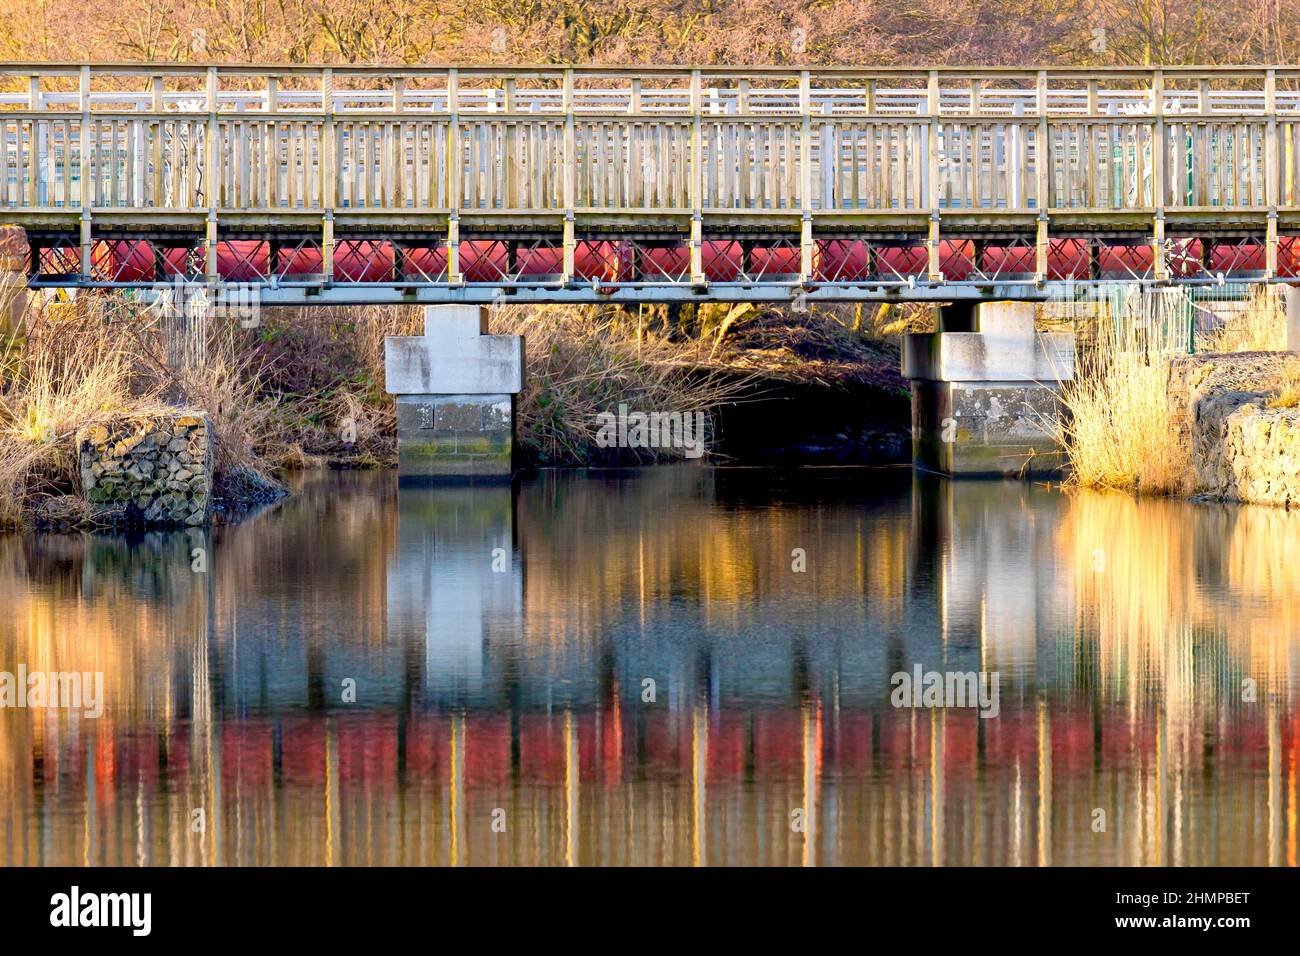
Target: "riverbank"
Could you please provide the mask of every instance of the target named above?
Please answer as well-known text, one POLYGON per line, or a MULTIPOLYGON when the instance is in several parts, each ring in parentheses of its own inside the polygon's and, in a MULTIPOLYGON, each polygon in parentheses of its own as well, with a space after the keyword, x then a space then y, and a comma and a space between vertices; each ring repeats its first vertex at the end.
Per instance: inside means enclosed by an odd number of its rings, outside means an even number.
POLYGON ((1096 335, 1083 345, 1074 380, 1065 384, 1057 436, 1069 456, 1069 480, 1078 486, 1211 500, 1288 505, 1300 499, 1300 355, 1285 351, 1285 320, 1278 291, 1267 287, 1257 290, 1237 312, 1189 341, 1186 327, 1169 320, 1153 297, 1144 298, 1141 314, 1096 322, 1096 335), (1188 355, 1189 343, 1198 350, 1188 355))
MULTIPOLYGON (((32 297, 0 348, 0 526, 74 526, 106 519, 86 498, 77 434, 90 427, 193 410, 207 416, 212 440, 212 513, 219 520, 265 500, 285 474, 294 470, 384 468, 396 462, 394 400, 384 390, 384 338, 418 330, 422 317, 419 308, 333 308, 263 311, 254 319, 161 315, 130 295, 116 293, 61 300, 32 297)), ((630 409, 704 414, 706 453, 720 461, 865 462, 900 460, 906 456, 909 406, 889 314, 847 309, 793 314, 747 305, 637 308, 507 307, 493 312, 493 331, 524 335, 528 343, 527 385, 517 400, 517 440, 522 466, 631 465, 680 459, 684 449, 605 448, 597 439, 601 413, 630 409)))

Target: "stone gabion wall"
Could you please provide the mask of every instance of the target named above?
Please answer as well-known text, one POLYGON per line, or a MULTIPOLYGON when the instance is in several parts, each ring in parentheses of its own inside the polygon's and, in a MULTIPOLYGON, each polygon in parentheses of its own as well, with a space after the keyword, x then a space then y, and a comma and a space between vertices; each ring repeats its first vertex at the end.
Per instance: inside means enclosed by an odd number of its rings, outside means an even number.
POLYGON ((180 412, 164 416, 124 419, 91 425, 77 435, 83 493, 96 519, 102 522, 197 526, 206 523, 211 512, 213 465, 210 423, 201 413, 180 412))
POLYGON ((1300 354, 1270 352, 1188 356, 1171 361, 1169 381, 1170 417, 1188 460, 1188 492, 1225 500, 1282 505, 1300 505, 1300 409, 1267 407, 1274 394, 1272 388, 1288 366, 1300 367, 1300 354))
POLYGON ((1225 498, 1249 502, 1300 506, 1300 409, 1269 409, 1261 402, 1245 400, 1231 393, 1208 398, 1201 406, 1202 428, 1198 430, 1198 453, 1196 460, 1198 483, 1205 491, 1225 498))

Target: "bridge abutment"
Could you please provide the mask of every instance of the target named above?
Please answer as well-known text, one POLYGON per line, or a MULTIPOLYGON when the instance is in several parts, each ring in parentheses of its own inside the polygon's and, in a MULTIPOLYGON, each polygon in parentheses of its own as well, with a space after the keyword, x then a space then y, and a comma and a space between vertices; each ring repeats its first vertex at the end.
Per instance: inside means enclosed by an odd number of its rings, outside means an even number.
POLYGON ((524 344, 522 336, 488 334, 488 308, 468 305, 426 306, 424 336, 389 336, 385 343, 386 390, 396 397, 399 481, 405 483, 509 481, 514 469, 515 396, 522 390, 524 373, 524 344))
POLYGON ((1065 462, 1053 432, 1053 423, 1059 414, 1059 384, 1074 377, 1074 342, 1072 333, 1036 333, 1033 302, 990 302, 977 305, 973 330, 906 335, 904 343, 903 373, 911 381, 912 401, 913 461, 917 467, 951 476, 1044 474, 1058 471, 1065 462))

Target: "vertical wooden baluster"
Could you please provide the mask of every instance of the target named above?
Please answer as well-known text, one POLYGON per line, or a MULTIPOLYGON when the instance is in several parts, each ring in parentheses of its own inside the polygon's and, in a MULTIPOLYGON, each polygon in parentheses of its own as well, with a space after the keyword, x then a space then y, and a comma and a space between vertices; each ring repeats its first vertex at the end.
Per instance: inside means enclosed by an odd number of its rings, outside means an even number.
MULTIPOLYGON (((165 206, 165 189, 163 179, 163 166, 164 112, 165 108, 164 89, 164 77, 155 73, 150 79, 151 99, 150 105, 151 115, 147 125, 150 141, 150 162, 152 167, 150 178, 150 195, 147 200, 142 198, 142 204, 156 208, 165 206)), ((176 185, 173 181, 172 188, 173 203, 176 204, 177 194, 176 185)), ((175 176, 175 162, 173 149, 173 179, 175 176)))
POLYGON ((1110 177, 1108 181, 1110 208, 1115 209, 1121 208, 1123 204, 1122 191, 1126 188, 1128 168, 1128 147, 1125 127, 1114 118, 1116 106, 1112 103, 1107 105, 1107 111, 1112 117, 1110 128, 1111 158, 1110 177))
POLYGON ((1276 70, 1269 68, 1265 75, 1265 98, 1266 124, 1263 133, 1264 192, 1263 201, 1267 209, 1266 242, 1266 274, 1269 279, 1277 275, 1278 253, 1278 214, 1280 178, 1279 174, 1277 124, 1276 70))
MULTIPOLYGON (((143 164, 136 160, 143 155, 144 138, 143 133, 144 127, 140 119, 134 118, 124 121, 123 133, 125 142, 125 162, 124 203, 129 207, 138 208, 141 204, 143 188, 137 185, 137 175, 143 168, 143 164)), ((138 101, 134 110, 138 113, 147 108, 147 103, 138 101)))
POLYGON ((692 70, 690 77, 690 111, 692 124, 689 151, 689 161, 686 165, 685 173, 689 178, 688 201, 692 216, 690 239, 690 275, 693 285, 702 285, 705 280, 703 265, 703 240, 702 236, 704 199, 703 192, 703 171, 701 165, 703 142, 701 87, 701 75, 699 70, 692 70))
POLYGON ((919 138, 921 131, 918 127, 901 124, 888 124, 882 128, 885 147, 892 155, 889 180, 886 186, 886 194, 891 209, 894 205, 901 210, 909 207, 908 190, 909 171, 912 179, 912 185, 916 199, 912 204, 912 208, 921 208, 920 198, 923 170, 914 155, 909 162, 908 152, 910 131, 919 138))
POLYGON ((800 284, 809 283, 813 274, 815 247, 813 239, 813 208, 812 153, 813 141, 811 87, 811 75, 807 69, 800 72, 800 84, 799 101, 801 117, 800 179, 801 225, 800 248, 800 284))
POLYGON ((372 180, 369 185, 372 207, 379 209, 383 208, 386 201, 385 183, 387 167, 385 160, 385 149, 387 125, 380 117, 375 116, 370 124, 372 140, 372 152, 369 158, 372 180))
POLYGON ((619 180, 620 160, 621 125, 615 122, 603 123, 602 141, 607 141, 606 164, 604 168, 602 177, 605 185, 604 194, 604 205, 608 208, 616 207, 618 200, 617 193, 619 180))
POLYGON ((1156 202, 1153 229, 1154 256, 1153 261, 1153 278, 1158 281, 1166 278, 1167 272, 1164 254, 1165 230, 1165 208, 1169 199, 1167 169, 1168 145, 1165 122, 1163 71, 1157 70, 1152 73, 1151 88, 1151 101, 1155 117, 1154 126, 1153 175, 1156 202))
POLYGON ((455 68, 450 68, 447 75, 447 105, 449 120, 447 142, 446 178, 450 211, 448 224, 447 253, 448 282, 455 284, 462 281, 459 258, 459 223, 461 209, 463 205, 462 152, 459 113, 460 105, 459 74, 455 68))
MULTIPOLYGON (((880 124, 881 140, 881 153, 879 171, 879 194, 881 207, 887 209, 892 208, 894 195, 893 183, 894 179, 893 167, 896 159, 902 159, 897 154, 896 150, 901 152, 902 145, 901 128, 899 130, 898 143, 895 147, 895 127, 891 124, 880 124)), ((899 207, 905 205, 905 198, 899 197, 899 207)))
POLYGON ((520 127, 514 117, 518 110, 516 80, 509 76, 504 82, 504 108, 510 118, 506 126, 506 182, 504 202, 507 208, 520 208, 522 204, 520 182, 523 170, 520 127))
POLYGON ((205 241, 205 274, 209 282, 214 282, 219 278, 218 267, 218 208, 221 202, 220 191, 220 145, 218 137, 219 81, 217 69, 209 66, 206 77, 206 118, 204 142, 205 143, 202 187, 207 213, 205 241))
POLYGON ((1290 194, 1288 205, 1293 207, 1300 206, 1300 122, 1293 118, 1289 124, 1291 148, 1291 173, 1290 194))
POLYGON ((10 204, 15 207, 20 207, 26 204, 28 173, 29 163, 27 153, 27 130, 29 125, 27 119, 19 118, 14 121, 15 147, 15 187, 12 193, 6 192, 7 198, 11 197, 10 204))
POLYGON ((395 157, 395 136, 394 123, 380 120, 376 125, 379 136, 379 146, 378 195, 380 208, 391 209, 395 207, 395 179, 394 175, 395 157))
POLYGON ((393 200, 393 206, 398 209, 406 208, 409 191, 408 183, 407 136, 408 126, 402 120, 405 110, 406 88, 406 78, 399 76, 393 79, 392 102, 392 109, 398 120, 392 125, 395 141, 393 145, 394 177, 395 182, 393 200))
MULTIPOLYGON (((867 166, 867 184, 868 208, 881 209, 885 208, 881 178, 881 171, 883 166, 882 140, 885 144, 883 150, 887 151, 888 125, 873 121, 868 128, 867 145, 868 149, 867 166)), ((919 169, 920 163, 915 164, 919 169)))
POLYGON ((1154 192, 1147 189, 1147 182, 1150 177, 1149 173, 1148 154, 1154 150, 1153 141, 1153 127, 1145 123, 1134 122, 1132 130, 1134 145, 1134 179, 1135 187, 1133 207, 1145 208, 1154 204, 1154 192))
MULTIPOLYGON (((93 199, 90 187, 92 154, 91 79, 90 66, 83 66, 80 71, 79 104, 81 112, 80 125, 80 162, 78 199, 81 211, 80 221, 81 225, 81 274, 83 279, 89 280, 91 276, 92 258, 92 211, 93 199)), ((68 158, 64 168, 71 166, 71 141, 67 142, 68 158)), ((68 195, 68 205, 72 205, 70 190, 68 195)))
POLYGON ((266 111, 268 115, 263 129, 263 150, 262 157, 264 185, 262 192, 262 202, 265 207, 278 207, 279 141, 276 118, 279 107, 279 77, 269 76, 266 82, 266 111))
POLYGON ((1228 121, 1219 123, 1218 133, 1219 139, 1219 191, 1222 206, 1231 207, 1236 205, 1237 140, 1235 123, 1228 121))
POLYGON ((1047 91, 1047 71, 1041 70, 1036 73, 1036 94, 1035 98, 1038 123, 1035 141, 1035 207, 1037 211, 1035 272, 1037 281, 1045 281, 1048 275, 1049 233, 1049 210, 1053 202, 1051 193, 1054 163, 1049 126, 1047 91))
POLYGON ((7 120, 0 119, 0 149, 3 153, 3 157, 0 161, 0 172, 3 176, 3 184, 0 188, 0 204, 9 207, 16 205, 15 194, 20 195, 23 187, 21 148, 23 123, 21 119, 15 120, 12 127, 14 144, 12 165, 10 159, 11 152, 9 145, 11 138, 11 126, 7 120), (11 165, 15 186, 12 190, 9 185, 11 178, 11 165))
MULTIPOLYGON (((335 117, 336 108, 333 70, 326 67, 322 72, 320 84, 320 103, 322 114, 320 148, 320 204, 322 208, 321 225, 321 255, 322 281, 330 282, 334 281, 336 244, 335 231, 335 210, 339 202, 340 152, 338 139, 339 133, 335 117)), ((270 101, 274 101, 274 91, 270 96, 270 101)))
POLYGON ((576 235, 575 228, 575 211, 577 161, 576 124, 574 112, 574 76, 572 68, 565 68, 563 76, 562 106, 565 125, 563 159, 563 171, 565 216, 563 230, 563 280, 566 284, 573 279, 575 272, 576 235))
MULTIPOLYGON (((981 165, 982 125, 972 118, 968 126, 969 136, 971 177, 970 184, 969 205, 973 208, 980 208, 982 204, 983 178, 981 174, 981 165)), ((981 116, 981 81, 973 78, 969 83, 969 113, 971 117, 981 116)))
MULTIPOLYGON (((28 181, 26 206, 37 207, 45 204, 42 185, 42 152, 40 148, 40 142, 43 132, 43 125, 37 118, 30 122, 27 155, 27 169, 28 181)), ((36 115, 41 109, 40 77, 32 74, 29 78, 28 95, 28 108, 36 115)))
POLYGON ((1203 77, 1198 83, 1197 109, 1200 116, 1195 128, 1194 193, 1194 204, 1207 207, 1211 204, 1210 193, 1210 139, 1214 127, 1205 118, 1210 112, 1209 89, 1209 80, 1203 77))
MULTIPOLYGON (((927 243, 928 275, 931 281, 942 281, 940 221, 940 181, 941 169, 939 159, 941 124, 941 95, 939 74, 937 70, 931 70, 928 77, 927 94, 924 107, 931 123, 927 131, 927 150, 926 161, 929 172, 927 187, 930 215, 927 243)), ((945 147, 945 161, 949 149, 945 147)))
MULTIPOLYGON (((528 127, 531 149, 531 167, 529 180, 531 184, 529 200, 531 205, 540 208, 551 208, 550 198, 553 194, 550 187, 553 178, 550 173, 549 152, 542 152, 549 126, 535 120, 528 127)), ((535 100, 531 104, 531 112, 535 115, 540 114, 541 104, 535 100)))

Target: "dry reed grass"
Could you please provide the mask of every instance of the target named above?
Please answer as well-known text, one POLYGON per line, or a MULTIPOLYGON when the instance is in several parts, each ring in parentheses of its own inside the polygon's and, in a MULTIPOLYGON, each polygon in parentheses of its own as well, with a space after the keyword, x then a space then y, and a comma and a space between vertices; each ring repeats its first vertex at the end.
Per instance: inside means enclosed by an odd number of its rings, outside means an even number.
MULTIPOLYGON (((672 342, 663 335, 641 329, 640 335, 630 335, 608 311, 557 306, 505 307, 494 316, 494 330, 525 335, 529 368, 525 386, 517 401, 517 432, 520 443, 543 464, 575 464, 591 461, 596 454, 597 414, 616 410, 621 402, 636 410, 711 414, 720 404, 738 399, 751 384, 748 376, 726 374, 701 362, 696 342, 672 342)), ((681 454, 679 449, 646 449, 639 452, 645 460, 681 454)))
POLYGON ((270 424, 274 403, 258 393, 259 369, 243 352, 230 327, 215 323, 202 345, 204 360, 193 367, 174 368, 167 362, 160 317, 126 297, 88 295, 64 303, 32 298, 20 328, 9 335, 5 352, 11 356, 0 384, 0 526, 16 526, 41 499, 78 493, 79 475, 75 434, 85 426, 123 415, 149 416, 180 407, 202 409, 211 419, 219 471, 244 466, 261 470, 262 446, 275 436, 270 424))
MULTIPOLYGON (((362 466, 389 464, 395 456, 395 405, 384 389, 384 338, 420 332, 423 311, 412 306, 265 311, 256 330, 222 317, 178 326, 126 295, 81 295, 69 303, 34 298, 19 329, 10 331, 0 348, 0 524, 19 524, 36 496, 76 494, 75 431, 103 417, 182 407, 203 410, 212 420, 218 471, 311 468, 337 461, 362 466), (176 335, 199 360, 182 368, 175 363, 176 335)), ((825 383, 893 375, 896 358, 877 338, 914 314, 874 315, 868 328, 832 312, 795 316, 751 307, 707 310, 669 321, 667 310, 631 313, 619 308, 546 306, 502 308, 493 313, 493 332, 526 336, 529 375, 517 405, 517 433, 522 446, 538 464, 580 464, 599 459, 596 416, 623 403, 636 410, 711 414, 722 404, 754 393, 756 380, 791 377, 825 383)), ((646 461, 680 454, 674 448, 633 451, 646 461)))
POLYGON ((1159 322, 1149 311, 1133 321, 1100 321, 1091 347, 1080 352, 1073 380, 1062 385, 1061 395, 1066 413, 1056 423, 1057 437, 1067 450, 1072 481, 1086 487, 1134 490, 1156 494, 1174 494, 1183 491, 1189 464, 1171 421, 1167 397, 1168 355, 1176 349, 1174 324, 1159 322))
POLYGON ((128 411, 148 413, 163 406, 158 387, 135 375, 135 362, 117 312, 100 300, 86 300, 73 307, 34 301, 24 315, 20 330, 11 331, 4 351, 11 357, 0 385, 0 527, 20 524, 24 511, 42 498, 64 494, 76 486, 78 468, 74 437, 79 428, 128 411))
POLYGON ((1285 320, 1280 294, 1275 286, 1258 285, 1252 289, 1244 308, 1211 332, 1205 344, 1205 351, 1224 353, 1255 351, 1277 351, 1286 349, 1286 335, 1285 320))

